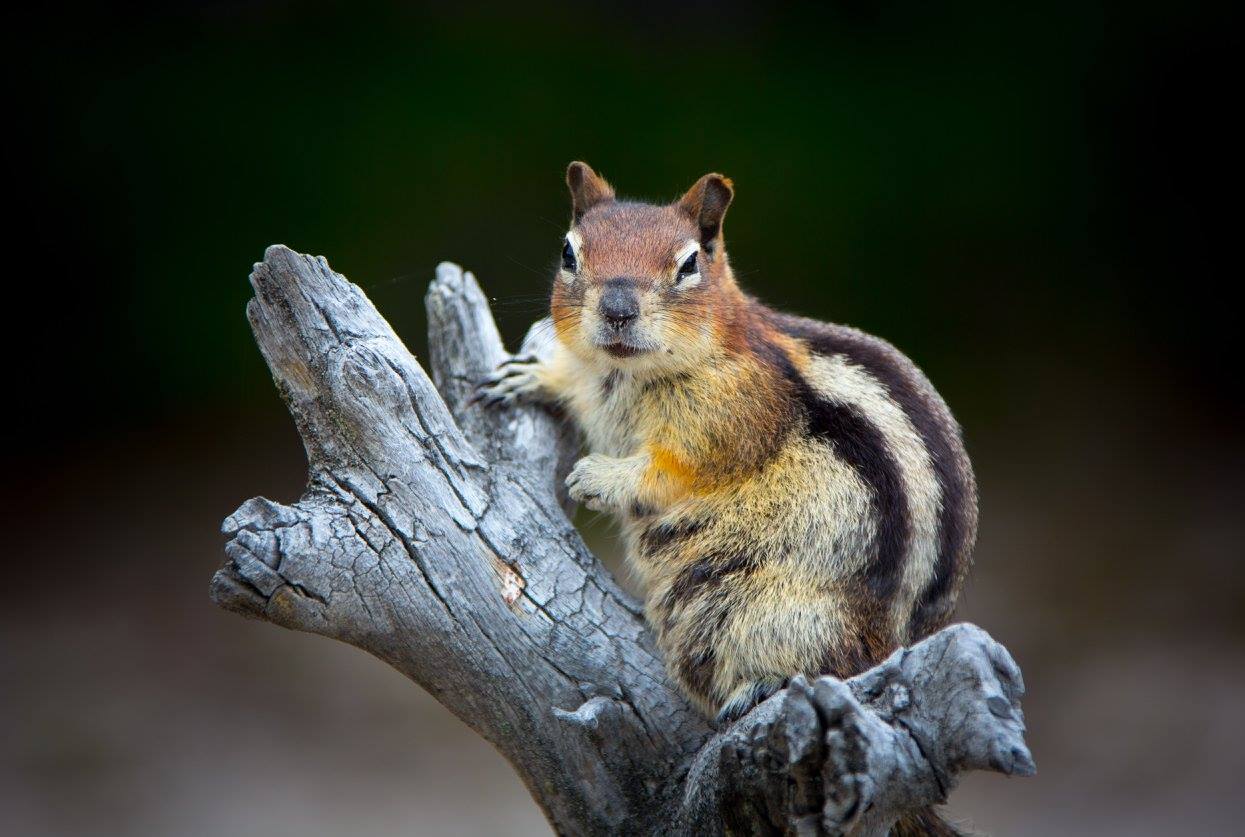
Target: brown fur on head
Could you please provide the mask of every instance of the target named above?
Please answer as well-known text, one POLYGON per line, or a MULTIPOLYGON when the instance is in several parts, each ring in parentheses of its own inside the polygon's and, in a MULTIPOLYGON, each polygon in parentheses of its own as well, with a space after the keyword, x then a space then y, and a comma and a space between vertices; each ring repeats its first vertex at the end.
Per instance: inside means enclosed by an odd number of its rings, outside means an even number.
POLYGON ((722 221, 733 196, 731 181, 719 174, 706 174, 678 202, 664 206, 617 200, 611 186, 583 162, 572 162, 566 172, 572 203, 572 226, 565 241, 562 262, 555 279, 551 308, 558 337, 572 352, 588 362, 640 372, 671 372, 698 363, 722 340, 722 332, 742 302, 723 248, 722 221))

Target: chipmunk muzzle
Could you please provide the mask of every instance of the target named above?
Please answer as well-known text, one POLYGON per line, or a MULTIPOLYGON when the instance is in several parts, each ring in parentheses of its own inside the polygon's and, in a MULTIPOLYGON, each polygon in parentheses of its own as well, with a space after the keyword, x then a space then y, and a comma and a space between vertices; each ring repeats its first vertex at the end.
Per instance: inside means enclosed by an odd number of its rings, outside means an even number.
POLYGON ((598 305, 603 320, 610 330, 621 335, 639 315, 639 301, 633 289, 634 281, 627 279, 615 279, 609 281, 598 305))
POLYGON ((637 280, 627 277, 618 277, 606 281, 603 286, 597 308, 600 320, 597 338, 598 345, 615 357, 629 357, 645 350, 636 333, 636 325, 640 315, 640 302, 636 290, 637 280))

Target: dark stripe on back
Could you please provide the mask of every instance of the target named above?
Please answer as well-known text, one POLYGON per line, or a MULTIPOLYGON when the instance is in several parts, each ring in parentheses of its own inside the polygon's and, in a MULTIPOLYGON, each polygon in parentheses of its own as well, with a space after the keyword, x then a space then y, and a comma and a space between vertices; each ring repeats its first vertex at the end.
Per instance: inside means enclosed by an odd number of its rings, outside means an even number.
POLYGON ((772 324, 787 335, 805 341, 814 353, 827 356, 841 354, 873 375, 903 411, 922 439, 929 453, 940 491, 939 552, 933 576, 921 593, 910 624, 913 640, 935 630, 950 616, 951 604, 946 597, 957 588, 967 568, 968 554, 975 536, 975 486, 971 470, 963 453, 958 428, 949 411, 929 385, 924 383, 912 363, 890 345, 855 330, 764 310, 772 324))
POLYGON ((844 459, 871 489, 876 517, 876 536, 877 554, 865 570, 865 579, 871 592, 881 601, 889 601, 897 591, 905 560, 910 534, 908 503, 899 468, 877 427, 853 407, 821 401, 806 384, 805 391, 800 393, 810 414, 810 430, 813 436, 830 442, 840 458, 844 459))
POLYGON ((753 350, 778 370, 794 389, 795 396, 805 415, 810 435, 831 445, 837 456, 844 460, 870 489, 876 527, 875 541, 876 553, 864 568, 864 580, 869 591, 881 602, 888 602, 897 590, 902 573, 910 535, 909 509, 899 467, 891 453, 880 430, 853 406, 829 402, 818 395, 798 372, 782 348, 760 337, 753 341, 753 350))

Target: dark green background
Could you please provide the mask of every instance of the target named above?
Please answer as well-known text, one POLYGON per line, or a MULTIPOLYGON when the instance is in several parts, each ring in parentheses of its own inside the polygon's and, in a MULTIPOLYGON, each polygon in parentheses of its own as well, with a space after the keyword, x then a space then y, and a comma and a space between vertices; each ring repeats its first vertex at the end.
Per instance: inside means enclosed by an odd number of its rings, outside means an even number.
POLYGON ((915 355, 971 409, 1000 410, 980 385, 1016 374, 1012 361, 1161 364, 1162 374, 1198 382, 1223 347, 1225 318, 1198 291, 1215 271, 1210 252, 1225 225, 1207 203, 1227 140, 1208 124, 1222 107, 1203 84, 1218 73, 1212 19, 1162 8, 1113 13, 1088 3, 1046 4, 1025 13, 990 3, 883 3, 757 11, 695 3, 680 9, 641 4, 625 14, 591 3, 576 7, 526 7, 452 14, 387 8, 216 5, 117 20, 111 16, 45 33, 26 80, 40 110, 36 155, 19 163, 50 203, 34 230, 53 251, 40 285, 94 349, 85 360, 91 395, 127 424, 153 412, 270 398, 254 385, 264 374, 240 316, 247 267, 274 240, 321 255, 365 287, 415 347, 421 344, 423 288, 436 261, 452 258, 474 269, 501 305, 508 334, 517 334, 545 286, 567 215, 562 172, 569 159, 586 158, 628 196, 670 200, 705 170, 723 171, 739 186, 726 231, 737 269, 750 290, 789 309, 876 329, 915 355))
MULTIPOLYGON (((4 35, 10 93, 9 350, 5 504, 12 590, 0 623, 7 687, 0 696, 7 731, 0 794, 0 829, 9 833, 238 833, 393 833, 528 833, 541 827, 530 801, 487 747, 381 665, 320 641, 242 622, 210 608, 205 585, 221 558, 218 522, 249 495, 295 500, 304 478, 301 449, 243 318, 249 268, 274 241, 323 256, 366 291, 419 357, 424 354, 423 294, 437 261, 450 258, 477 272, 511 341, 540 313, 569 213, 562 175, 568 160, 586 159, 626 196, 671 200, 707 170, 733 177, 738 194, 724 227, 733 263, 745 287, 783 309, 859 326, 892 340, 924 366, 962 422, 983 491, 980 549, 961 612, 1006 643, 1024 667, 1036 779, 1010 783, 976 776, 954 797, 957 812, 1003 834, 1220 833, 1233 829, 1245 727, 1236 704, 1245 685, 1245 591, 1238 307, 1231 294, 1239 235, 1238 24, 1209 4, 853 2, 764 8, 712 3, 469 7, 207 2, 136 10, 47 8, 12 19, 4 35)), ((611 551, 609 527, 595 526, 594 548, 611 551)))

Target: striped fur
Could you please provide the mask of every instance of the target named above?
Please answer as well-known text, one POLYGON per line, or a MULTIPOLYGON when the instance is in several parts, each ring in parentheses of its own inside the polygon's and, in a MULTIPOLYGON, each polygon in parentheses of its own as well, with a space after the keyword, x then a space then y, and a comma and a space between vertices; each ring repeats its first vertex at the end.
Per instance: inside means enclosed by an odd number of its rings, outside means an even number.
POLYGON ((884 388, 886 396, 901 409, 905 418, 918 435, 935 474, 938 495, 937 556, 933 574, 921 588, 909 627, 909 640, 921 638, 946 624, 954 609, 955 599, 968 571, 977 528, 977 499, 975 478, 961 439, 959 428, 943 400, 918 368, 888 342, 853 328, 828 324, 805 318, 777 314, 770 317, 775 326, 787 334, 805 341, 812 352, 829 357, 837 357, 866 371, 884 388))
POLYGON ((645 589, 647 613, 674 679, 708 711, 737 716, 797 673, 851 675, 947 622, 967 569, 976 527, 976 489, 958 428, 942 400, 915 365, 886 342, 849 328, 776 313, 739 291, 721 238, 721 220, 733 192, 727 180, 709 174, 672 207, 625 203, 585 165, 574 163, 568 177, 575 209, 572 236, 575 264, 555 281, 551 310, 559 347, 550 360, 506 373, 503 393, 556 400, 577 420, 592 453, 578 463, 567 480, 573 497, 619 517, 630 561, 645 589), (598 309, 604 292, 631 294, 634 320, 606 320, 598 309), (677 267, 698 245, 696 281, 682 282, 677 267))

